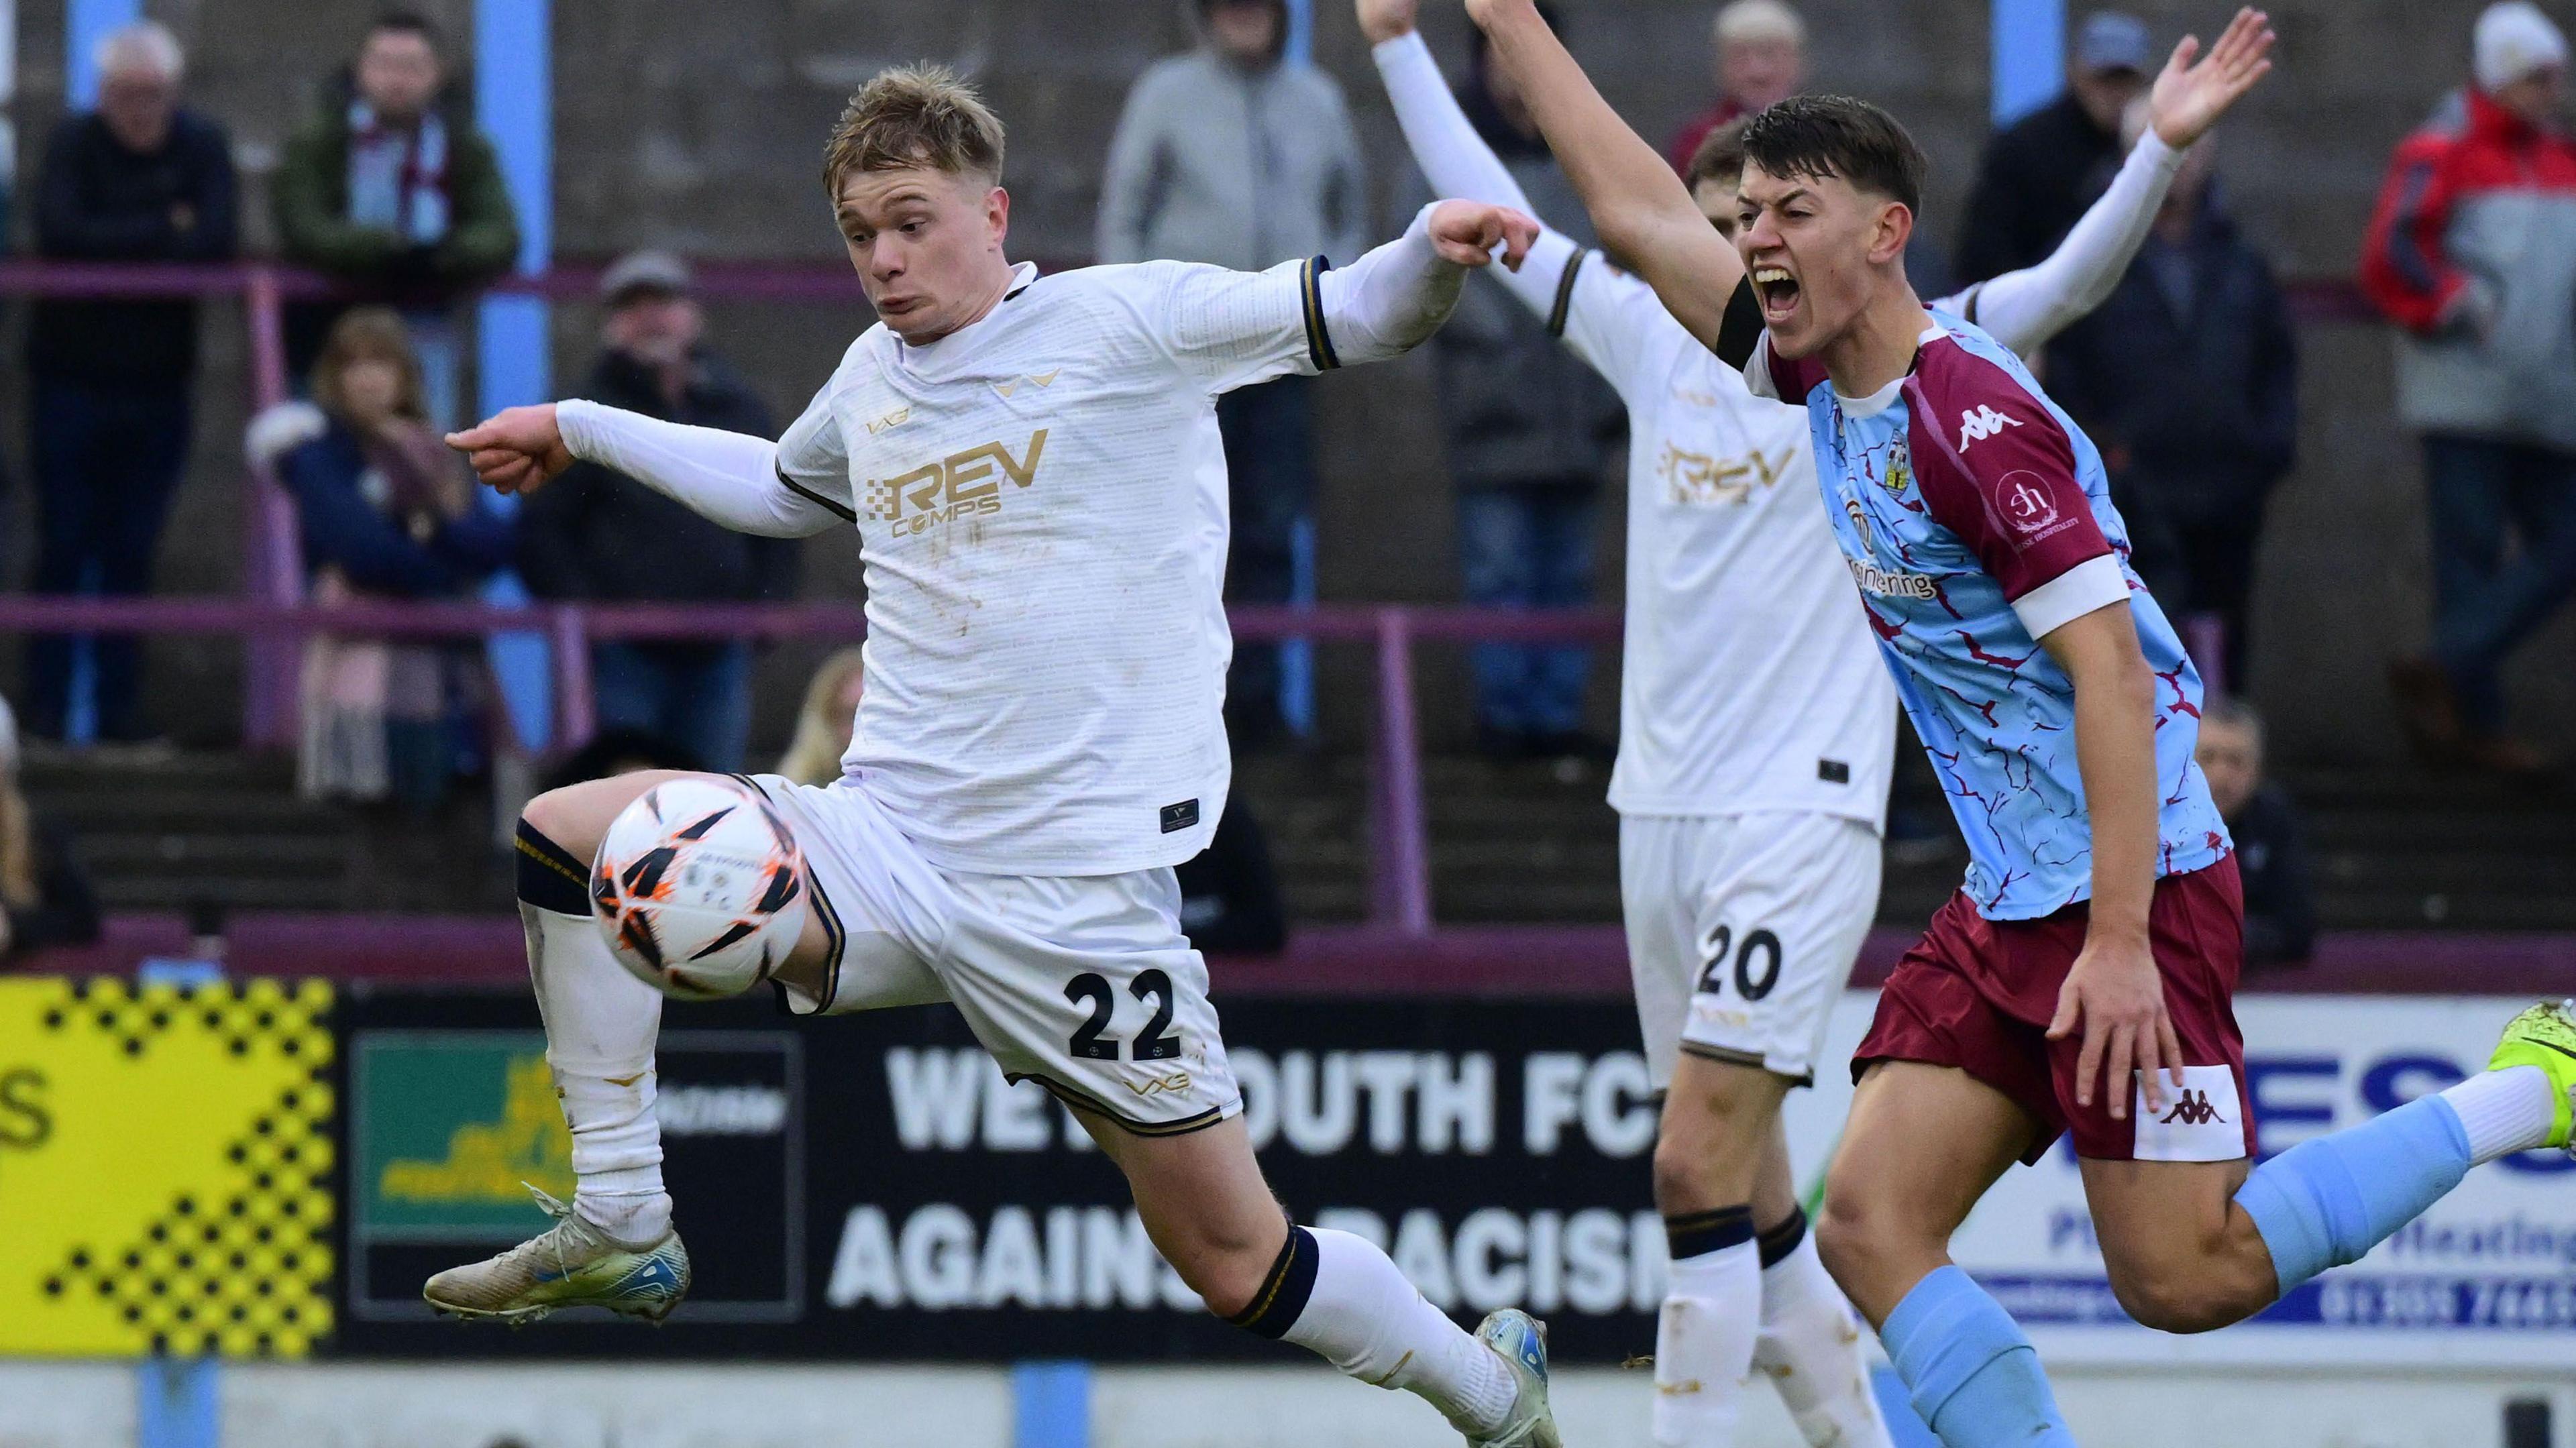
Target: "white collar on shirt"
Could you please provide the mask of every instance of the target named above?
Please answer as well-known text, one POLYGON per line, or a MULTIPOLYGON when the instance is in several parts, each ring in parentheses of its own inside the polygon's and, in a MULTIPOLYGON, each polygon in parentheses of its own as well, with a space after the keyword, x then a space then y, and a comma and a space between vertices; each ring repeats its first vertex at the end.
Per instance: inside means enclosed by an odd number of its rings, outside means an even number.
MULTIPOLYGON (((1862 398, 1850 398, 1836 390, 1835 397, 1847 418, 1873 418, 1894 403, 1901 391, 1905 376, 1901 375, 1881 388, 1862 398)), ((1927 327, 1918 336, 1918 349, 1946 335, 1945 330, 1936 325, 1927 327)))

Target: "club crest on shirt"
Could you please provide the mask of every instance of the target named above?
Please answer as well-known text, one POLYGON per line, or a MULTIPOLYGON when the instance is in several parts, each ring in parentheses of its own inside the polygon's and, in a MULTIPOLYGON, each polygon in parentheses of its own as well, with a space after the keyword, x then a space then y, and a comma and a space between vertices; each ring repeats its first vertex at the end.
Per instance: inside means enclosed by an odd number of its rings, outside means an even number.
POLYGON ((1903 439, 1899 438, 1892 443, 1885 463, 1877 480, 1880 486, 1892 495, 1902 496, 1912 486, 1914 481, 1910 463, 1910 453, 1903 439))
POLYGON ((1000 440, 964 449, 889 479, 870 479, 861 493, 868 519, 889 524, 891 536, 899 539, 963 517, 998 514, 1004 505, 1003 479, 1022 491, 1034 485, 1050 432, 1044 428, 1035 430, 1020 449, 1000 440))

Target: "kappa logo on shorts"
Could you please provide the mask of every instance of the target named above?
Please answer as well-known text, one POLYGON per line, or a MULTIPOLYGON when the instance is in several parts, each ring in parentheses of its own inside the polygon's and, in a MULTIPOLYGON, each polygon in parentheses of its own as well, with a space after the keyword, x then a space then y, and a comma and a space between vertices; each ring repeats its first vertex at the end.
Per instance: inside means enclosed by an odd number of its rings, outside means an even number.
POLYGON ((2234 1072, 2226 1065, 2184 1067, 2179 1085, 2166 1081, 2166 1105, 2160 1110, 2150 1110, 2146 1104, 2143 1078, 2134 1073, 2131 1118, 2134 1124, 2133 1157, 2142 1161, 2207 1162, 2241 1159, 2246 1153, 2243 1112, 2234 1072))
POLYGON ((2226 1118, 2210 1101, 2206 1092, 2183 1090, 2177 1103, 2159 1124, 2167 1125, 2180 1124, 2191 1126, 2225 1123, 2226 1118))

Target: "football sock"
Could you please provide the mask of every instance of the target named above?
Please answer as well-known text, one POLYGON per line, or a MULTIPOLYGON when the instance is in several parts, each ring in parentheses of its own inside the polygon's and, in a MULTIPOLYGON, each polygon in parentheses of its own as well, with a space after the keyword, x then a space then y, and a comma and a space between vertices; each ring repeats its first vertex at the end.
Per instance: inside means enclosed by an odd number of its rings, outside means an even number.
POLYGON ((1757 1238, 1762 1261, 1760 1323, 1753 1361, 1771 1380, 1807 1442, 1817 1448, 1889 1448, 1891 1440, 1874 1392, 1860 1326, 1848 1302, 1822 1264, 1801 1209, 1757 1238))
POLYGON ((2460 1118, 2469 1143, 2473 1165, 2482 1165, 2504 1156, 2548 1146, 2556 1116, 2555 1087, 2546 1072, 2536 1066, 2518 1066, 2475 1074, 2439 1093, 2460 1118))
POLYGON ((1736 1439, 1743 1397, 1751 1376, 1761 1311, 1762 1273, 1748 1205, 1665 1217, 1670 1260, 1667 1294, 1658 1320, 1651 1440, 1659 1448, 1725 1448, 1736 1439))
POLYGON ((1291 1225, 1288 1240, 1252 1305, 1228 1320, 1259 1335, 1290 1342, 1318 1353, 1346 1374, 1376 1386, 1413 1392, 1435 1406, 1458 1430, 1472 1438, 1496 1433, 1508 1421, 1518 1393, 1517 1381, 1503 1359, 1432 1306, 1381 1250, 1363 1238, 1341 1231, 1291 1225))
POLYGON ((2279 1288, 2284 1293, 2328 1268, 2351 1263, 2453 1189, 2472 1166, 2546 1144, 2555 1112, 2548 1077, 2536 1067, 2516 1067, 2475 1076, 2351 1128, 2302 1143, 2254 1170, 2235 1198, 2253 1220, 2273 1260, 2279 1288))
POLYGON ((2459 1183, 2474 1159, 2460 1113, 2437 1095, 2424 1097, 2361 1125, 2301 1143, 2253 1170, 2234 1198, 2253 1221, 2271 1257, 2279 1289, 2284 1293, 2324 1270, 2356 1260, 2459 1183))
POLYGON ((1946 1265, 1927 1275, 1900 1301, 1881 1328, 1879 1336, 1920 1415, 1948 1448, 2075 1448, 2075 1441, 2058 1409, 2034 1348, 2007 1312, 1956 1266, 1946 1265))
POLYGON ((591 913, 583 883, 585 868, 563 849, 521 821, 517 838, 518 890, 530 971, 548 1041, 547 1060, 572 1137, 571 1162, 577 1185, 574 1209, 584 1220, 621 1242, 639 1245, 657 1240, 668 1230, 672 1205, 663 1187, 653 1059, 663 997, 618 964, 591 913))

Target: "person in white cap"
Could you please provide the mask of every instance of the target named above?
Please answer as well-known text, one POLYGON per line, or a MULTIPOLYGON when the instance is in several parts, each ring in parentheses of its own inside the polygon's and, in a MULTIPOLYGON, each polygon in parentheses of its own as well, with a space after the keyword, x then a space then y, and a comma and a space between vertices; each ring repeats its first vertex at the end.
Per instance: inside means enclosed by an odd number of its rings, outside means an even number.
POLYGON ((2390 666, 2401 719, 2418 751, 2432 761, 2524 775, 2547 767, 2540 755, 2505 734, 2504 660, 2576 591, 2576 146, 2558 126, 2568 59, 2565 35, 2536 5, 2510 0, 2486 8, 2473 34, 2473 86, 2452 95, 2396 150, 2363 251, 2359 278, 2366 293, 2397 325, 2400 414, 2422 438, 2434 561, 2434 624, 2431 650, 2390 666))

